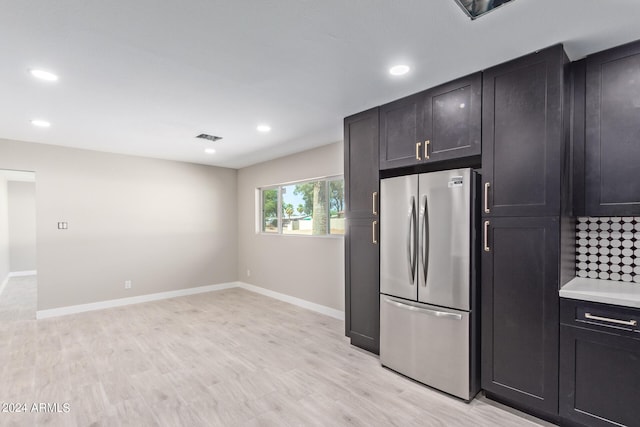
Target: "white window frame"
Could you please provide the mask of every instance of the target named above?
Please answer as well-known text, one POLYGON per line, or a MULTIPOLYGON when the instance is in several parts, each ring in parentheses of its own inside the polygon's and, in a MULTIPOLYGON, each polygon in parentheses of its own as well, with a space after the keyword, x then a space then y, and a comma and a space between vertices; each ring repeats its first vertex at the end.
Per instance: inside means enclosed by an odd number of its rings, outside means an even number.
POLYGON ((256 200, 257 204, 256 215, 256 233, 259 234, 273 236, 309 237, 322 238, 343 238, 345 234, 332 234, 330 226, 330 217, 331 205, 330 200, 327 204, 328 229, 326 234, 321 235, 305 234, 291 234, 283 233, 282 194, 282 187, 308 183, 318 181, 325 181, 327 198, 329 195, 329 182, 342 180, 344 189, 344 175, 328 175, 320 177, 286 182, 278 184, 267 185, 256 188, 256 200), (264 190, 277 190, 277 232, 264 231, 264 213, 263 209, 264 205, 264 190))

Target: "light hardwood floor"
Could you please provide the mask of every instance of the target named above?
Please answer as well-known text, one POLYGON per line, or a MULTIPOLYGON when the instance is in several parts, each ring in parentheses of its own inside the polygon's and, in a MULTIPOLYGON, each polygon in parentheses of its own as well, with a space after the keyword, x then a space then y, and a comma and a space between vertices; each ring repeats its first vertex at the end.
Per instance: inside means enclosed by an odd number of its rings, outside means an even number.
POLYGON ((548 424, 506 410, 481 398, 467 404, 409 380, 381 367, 375 356, 351 346, 343 335, 343 322, 241 289, 222 291, 43 320, 0 321, 0 401, 26 403, 29 410, 32 403, 69 403, 69 413, 0 413, 0 426, 58 425, 63 426, 372 426, 533 426, 548 424))
POLYGON ((37 297, 37 279, 35 275, 33 276, 27 276, 10 278, 0 296, 0 322, 24 320, 35 320, 36 315, 37 297))

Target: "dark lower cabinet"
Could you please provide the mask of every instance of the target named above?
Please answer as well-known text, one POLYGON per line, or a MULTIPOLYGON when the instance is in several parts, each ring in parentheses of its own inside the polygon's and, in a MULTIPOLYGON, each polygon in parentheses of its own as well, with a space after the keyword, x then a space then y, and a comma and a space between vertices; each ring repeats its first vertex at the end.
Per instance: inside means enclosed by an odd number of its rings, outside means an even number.
POLYGON ((352 344, 377 354, 379 353, 379 253, 377 238, 379 229, 377 219, 348 219, 346 223, 345 248, 346 262, 345 266, 346 282, 346 296, 345 300, 346 312, 345 324, 347 337, 349 336, 352 344))
POLYGON ((640 318, 640 311, 601 304, 563 299, 561 307, 560 382, 560 413, 564 425, 577 426, 640 426, 640 334, 637 325, 640 318), (636 330, 631 325, 635 320, 636 330), (610 322, 597 319, 610 319, 610 322))
POLYGON ((559 274, 559 250, 560 246, 559 221, 557 217, 500 217, 483 219, 484 231, 484 247, 482 258, 481 321, 482 373, 481 383, 488 396, 547 419, 557 419, 558 398, 559 274))

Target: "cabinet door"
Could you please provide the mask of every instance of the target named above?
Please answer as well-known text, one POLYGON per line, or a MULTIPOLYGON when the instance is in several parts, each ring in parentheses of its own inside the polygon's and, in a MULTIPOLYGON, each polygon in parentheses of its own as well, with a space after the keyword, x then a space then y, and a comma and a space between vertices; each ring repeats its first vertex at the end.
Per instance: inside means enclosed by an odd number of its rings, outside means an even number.
POLYGON ((586 97, 586 213, 591 216, 630 215, 640 215, 640 185, 637 178, 638 165, 640 156, 640 41, 591 56, 587 58, 586 97))
POLYGON ((377 354, 379 353, 379 251, 377 241, 378 225, 375 219, 348 219, 346 224, 345 243, 345 253, 346 259, 345 272, 346 276, 345 285, 346 293, 345 298, 346 316, 345 321, 346 333, 351 339, 352 344, 377 354))
POLYGON ((558 291, 559 223, 556 217, 541 217, 515 218, 485 218, 484 250, 482 257, 481 319, 482 337, 482 387, 490 397, 494 395, 526 410, 550 417, 557 416, 558 394, 558 356, 559 302, 558 291))
POLYGON ((637 426, 640 420, 640 408, 638 401, 640 394, 640 340, 609 333, 561 325, 560 380, 560 417, 588 426, 637 426))
POLYGON ((564 136, 562 118, 563 68, 566 57, 561 46, 555 46, 486 70, 483 76, 483 144, 482 157, 484 184, 488 193, 484 216, 552 216, 560 214, 560 185, 564 136))
POLYGON ((423 93, 420 93, 398 100, 380 107, 380 170, 414 165, 423 159, 422 136, 418 136, 418 124, 421 112, 423 93))
POLYGON ((344 119, 344 166, 346 217, 351 218, 367 218, 377 214, 377 209, 379 189, 378 166, 379 146, 378 142, 379 134, 379 114, 378 107, 344 119))
POLYGON ((479 72, 426 91, 423 103, 421 125, 418 134, 422 139, 423 147, 423 157, 425 162, 445 160, 480 155, 481 151, 481 124, 482 76, 479 72))

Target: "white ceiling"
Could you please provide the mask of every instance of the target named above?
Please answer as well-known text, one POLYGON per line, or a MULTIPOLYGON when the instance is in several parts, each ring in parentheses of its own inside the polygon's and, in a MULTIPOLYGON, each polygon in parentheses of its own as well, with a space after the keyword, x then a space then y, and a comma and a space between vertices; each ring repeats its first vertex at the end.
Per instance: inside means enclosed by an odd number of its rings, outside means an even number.
POLYGON ((343 117, 562 41, 571 60, 640 38, 640 0, 515 0, 472 22, 453 0, 107 0, 0 0, 0 137, 12 139, 238 168, 342 139, 343 117), (28 75, 28 68, 44 68, 61 76, 57 83, 41 82, 28 75), (401 78, 389 76, 387 69, 398 62, 411 65, 411 73, 401 78), (193 138, 202 132, 225 137, 221 142, 209 143, 193 138), (49 129, 34 128, 29 120, 41 117, 53 123, 49 129), (259 134, 255 127, 262 122, 272 125, 270 134, 259 134), (216 147, 216 155, 203 154, 205 146, 216 147))

